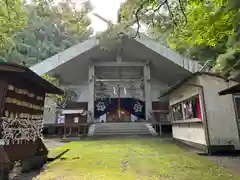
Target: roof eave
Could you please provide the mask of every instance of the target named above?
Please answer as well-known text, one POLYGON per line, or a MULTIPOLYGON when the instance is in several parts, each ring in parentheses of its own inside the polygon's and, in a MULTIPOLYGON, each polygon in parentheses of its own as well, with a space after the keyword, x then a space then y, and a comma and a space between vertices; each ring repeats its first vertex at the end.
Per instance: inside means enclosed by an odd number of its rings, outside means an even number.
POLYGON ((236 84, 238 85, 235 85, 229 88, 223 90, 218 93, 220 96, 229 94, 233 94, 240 93, 240 84, 236 84))
POLYGON ((15 64, 11 63, 4 63, 0 64, 0 71, 2 71, 10 73, 15 73, 20 76, 17 77, 22 77, 27 80, 38 85, 44 89, 45 93, 56 94, 62 95, 63 93, 63 91, 38 75, 31 70, 25 66, 15 64))

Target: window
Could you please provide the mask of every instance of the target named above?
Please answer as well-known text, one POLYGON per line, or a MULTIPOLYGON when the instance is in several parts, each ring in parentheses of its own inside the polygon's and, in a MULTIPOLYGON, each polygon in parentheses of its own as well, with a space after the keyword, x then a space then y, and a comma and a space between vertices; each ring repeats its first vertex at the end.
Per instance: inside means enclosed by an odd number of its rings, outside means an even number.
POLYGON ((174 121, 184 120, 197 118, 200 119, 201 119, 201 112, 200 108, 199 95, 197 95, 195 96, 177 104, 172 106, 172 112, 174 121))
POLYGON ((79 121, 79 117, 74 117, 74 123, 78 123, 79 121))
POLYGON ((183 120, 183 116, 182 105, 181 103, 178 104, 173 106, 172 109, 173 117, 174 121, 183 120))
POLYGON ((185 119, 198 118, 200 119, 200 113, 199 98, 200 97, 196 96, 192 98, 191 98, 183 103, 184 109, 184 111, 185 119))

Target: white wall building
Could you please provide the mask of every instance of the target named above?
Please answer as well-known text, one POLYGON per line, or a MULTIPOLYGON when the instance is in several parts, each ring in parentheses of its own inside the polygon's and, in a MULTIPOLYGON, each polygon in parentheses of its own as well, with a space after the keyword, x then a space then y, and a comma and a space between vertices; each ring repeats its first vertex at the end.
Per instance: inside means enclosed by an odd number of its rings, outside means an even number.
POLYGON ((190 145, 200 148, 209 153, 221 150, 229 150, 240 149, 239 130, 234 105, 234 100, 233 95, 219 96, 218 92, 225 89, 237 82, 232 81, 227 82, 224 78, 214 74, 206 73, 195 73, 167 90, 162 96, 169 94, 169 103, 171 108, 173 135, 174 138, 190 145))

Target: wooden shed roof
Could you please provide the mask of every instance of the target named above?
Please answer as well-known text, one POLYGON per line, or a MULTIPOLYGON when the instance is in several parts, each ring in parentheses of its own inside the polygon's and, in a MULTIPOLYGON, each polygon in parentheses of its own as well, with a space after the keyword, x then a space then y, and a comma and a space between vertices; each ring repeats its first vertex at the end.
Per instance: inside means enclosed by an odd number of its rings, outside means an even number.
POLYGON ((16 79, 25 79, 28 81, 33 83, 37 86, 42 88, 45 92, 45 93, 56 94, 63 94, 63 91, 38 75, 28 68, 24 66, 11 63, 1 62, 0 63, 0 72, 4 72, 7 74, 9 74, 16 75, 16 79))

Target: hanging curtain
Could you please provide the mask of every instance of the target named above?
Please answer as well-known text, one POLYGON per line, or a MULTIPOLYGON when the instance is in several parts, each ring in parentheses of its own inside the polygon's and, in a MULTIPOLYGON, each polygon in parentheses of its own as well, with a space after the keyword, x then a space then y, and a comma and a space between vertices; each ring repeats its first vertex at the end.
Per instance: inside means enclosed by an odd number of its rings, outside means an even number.
MULTIPOLYGON (((137 99, 129 98, 121 98, 120 101, 120 108, 125 110, 131 114, 132 114, 138 117, 138 118, 145 119, 145 102, 137 99)), ((95 101, 94 104, 94 114, 95 118, 97 118, 101 116, 114 109, 118 108, 118 102, 119 104, 118 98, 107 98, 105 99, 100 99, 95 101)))
POLYGON ((107 98, 105 99, 100 99, 95 101, 94 104, 94 114, 95 118, 97 118, 107 113, 108 112, 109 104, 109 99, 107 98))
POLYGON ((198 95, 196 99, 196 117, 199 119, 201 119, 201 112, 200 101, 199 97, 200 99, 200 95, 198 95))
POLYGON ((144 119, 145 117, 145 102, 137 99, 129 98, 121 98, 121 99, 120 103, 121 107, 122 108, 131 114, 135 115, 136 116, 139 118, 140 118, 144 119))
POLYGON ((108 112, 114 111, 116 108, 117 110, 118 104, 117 98, 110 98, 108 109, 108 112))
POLYGON ((105 114, 113 109, 115 109, 117 106, 117 99, 115 98, 106 98, 104 99, 99 99, 94 102, 94 114, 95 118, 99 118, 101 116, 105 114))
POLYGON ((132 98, 131 102, 132 101, 131 105, 132 103, 132 113, 130 113, 142 119, 145 119, 145 102, 137 99, 132 98))

